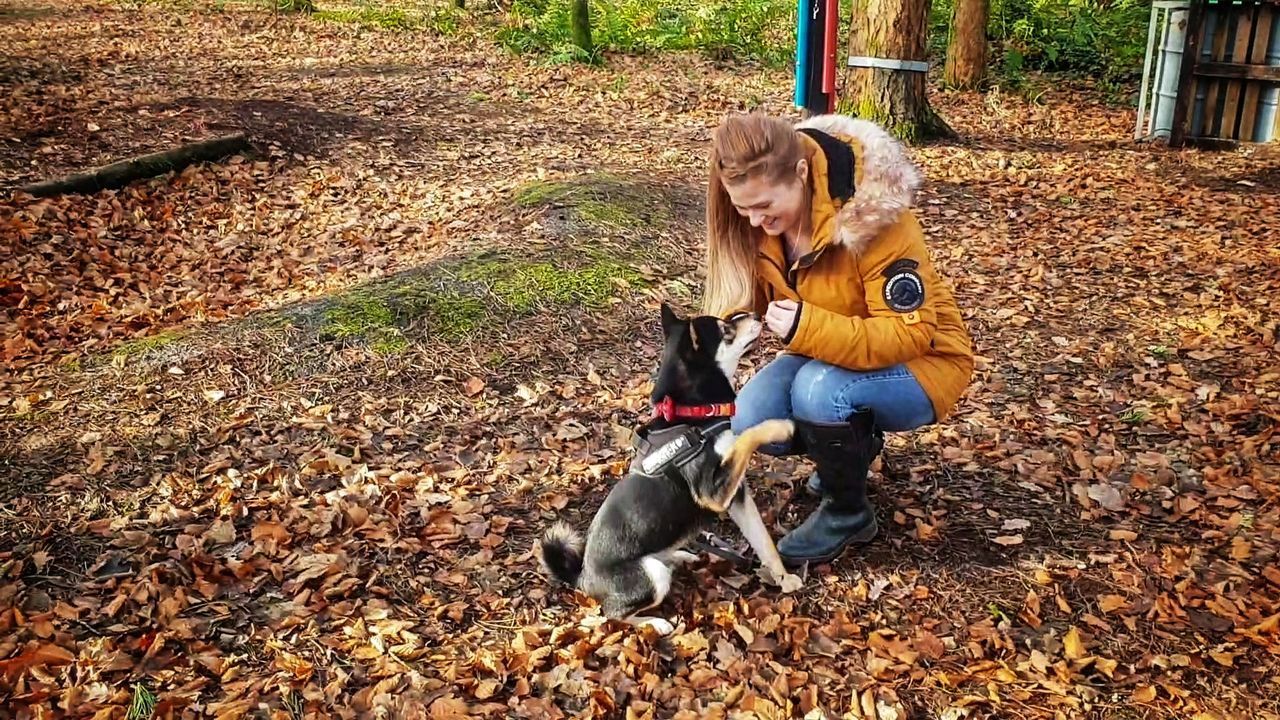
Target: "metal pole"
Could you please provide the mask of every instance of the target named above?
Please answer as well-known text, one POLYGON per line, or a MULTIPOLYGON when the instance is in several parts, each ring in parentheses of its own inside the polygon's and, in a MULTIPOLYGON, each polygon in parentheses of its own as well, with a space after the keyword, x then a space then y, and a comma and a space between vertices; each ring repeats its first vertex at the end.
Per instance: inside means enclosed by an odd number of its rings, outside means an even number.
POLYGON ((809 16, 810 0, 797 0, 797 31, 794 103, 796 107, 805 107, 808 91, 808 84, 809 70, 808 66, 809 50, 809 16))
POLYGON ((1155 50, 1154 45, 1158 14, 1157 6, 1153 5, 1151 9, 1149 21, 1149 29, 1142 78, 1140 86, 1136 125, 1134 135, 1135 141, 1141 140, 1144 134, 1144 115, 1147 103, 1147 89, 1153 57, 1155 50))

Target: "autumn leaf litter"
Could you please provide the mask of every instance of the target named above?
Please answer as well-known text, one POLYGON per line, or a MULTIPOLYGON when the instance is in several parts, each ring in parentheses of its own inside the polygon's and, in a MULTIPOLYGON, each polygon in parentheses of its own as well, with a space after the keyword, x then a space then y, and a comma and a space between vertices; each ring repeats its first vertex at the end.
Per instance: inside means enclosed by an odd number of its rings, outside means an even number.
MULTIPOLYGON (((0 257, 5 348, 0 467, 0 696, 14 715, 118 716, 154 700, 154 716, 619 717, 1277 717, 1280 619, 1275 428, 1280 415, 1276 314, 1279 157, 1268 147, 1219 154, 1131 144, 1132 113, 1095 102, 1088 88, 1055 86, 1036 104, 1005 93, 933 96, 965 141, 912 150, 930 177, 921 203, 933 253, 953 284, 977 343, 978 371, 965 402, 944 425, 892 438, 876 482, 883 532, 872 547, 810 572, 802 592, 785 597, 717 559, 681 571, 663 613, 680 627, 666 640, 603 620, 586 599, 550 586, 531 557, 532 540, 556 516, 581 524, 627 465, 629 433, 643 417, 656 348, 656 298, 690 302, 698 278, 701 182, 708 130, 722 112, 759 98, 781 112, 789 95, 785 71, 713 66, 689 57, 611 58, 605 69, 558 68, 500 54, 477 33, 450 37, 364 30, 230 7, 220 12, 59 3, 0 19, 6 47, 3 166, 7 182, 23 182, 235 128, 259 137, 264 153, 95 196, 6 200, 0 257), (472 263, 479 290, 411 316, 414 304, 384 303, 376 285, 455 262, 472 263), (520 190, 583 177, 605 172, 656 199, 607 216, 572 193, 522 205, 520 190), (519 278, 535 289, 560 280, 544 267, 575 269, 563 302, 524 306, 516 280, 489 273, 485 252, 545 259, 519 278), (297 321, 293 308, 340 301, 373 317, 342 337, 297 321), (446 310, 466 320, 451 341, 440 340, 446 310)), ((793 527, 809 508, 803 462, 762 459, 751 478, 772 528, 793 527)))

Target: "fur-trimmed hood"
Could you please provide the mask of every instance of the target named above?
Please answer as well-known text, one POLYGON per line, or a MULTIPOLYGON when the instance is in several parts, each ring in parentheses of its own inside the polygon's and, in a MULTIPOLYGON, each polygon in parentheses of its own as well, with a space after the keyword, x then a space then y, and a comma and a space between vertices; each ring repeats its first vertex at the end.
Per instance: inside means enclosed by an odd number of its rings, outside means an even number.
POLYGON ((836 227, 831 241, 859 253, 885 228, 897 222, 902 212, 912 207, 923 181, 922 174, 909 157, 904 147, 882 127, 869 121, 836 114, 826 114, 809 118, 795 125, 798 130, 814 129, 848 143, 854 150, 854 194, 840 208, 836 216, 836 227))

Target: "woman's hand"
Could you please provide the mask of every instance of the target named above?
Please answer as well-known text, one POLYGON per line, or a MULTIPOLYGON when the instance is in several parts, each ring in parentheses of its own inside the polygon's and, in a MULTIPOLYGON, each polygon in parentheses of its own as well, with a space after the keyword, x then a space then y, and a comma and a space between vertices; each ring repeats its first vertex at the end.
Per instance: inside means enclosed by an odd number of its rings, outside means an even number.
POLYGON ((795 301, 788 299, 775 301, 770 303, 765 316, 765 323, 770 330, 781 338, 786 338, 791 332, 795 324, 799 306, 795 301))

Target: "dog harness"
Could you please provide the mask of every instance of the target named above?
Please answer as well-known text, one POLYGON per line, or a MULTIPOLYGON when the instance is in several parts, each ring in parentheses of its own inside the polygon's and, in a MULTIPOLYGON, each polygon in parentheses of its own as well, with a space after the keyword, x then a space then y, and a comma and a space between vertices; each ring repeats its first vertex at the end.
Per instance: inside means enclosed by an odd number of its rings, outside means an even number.
POLYGON ((675 473, 684 480, 691 483, 719 469, 719 458, 713 452, 706 452, 708 443, 713 445, 718 436, 729 429, 730 423, 726 420, 703 428, 690 425, 678 425, 651 432, 638 436, 634 444, 636 455, 631 464, 631 472, 654 477, 675 473))

